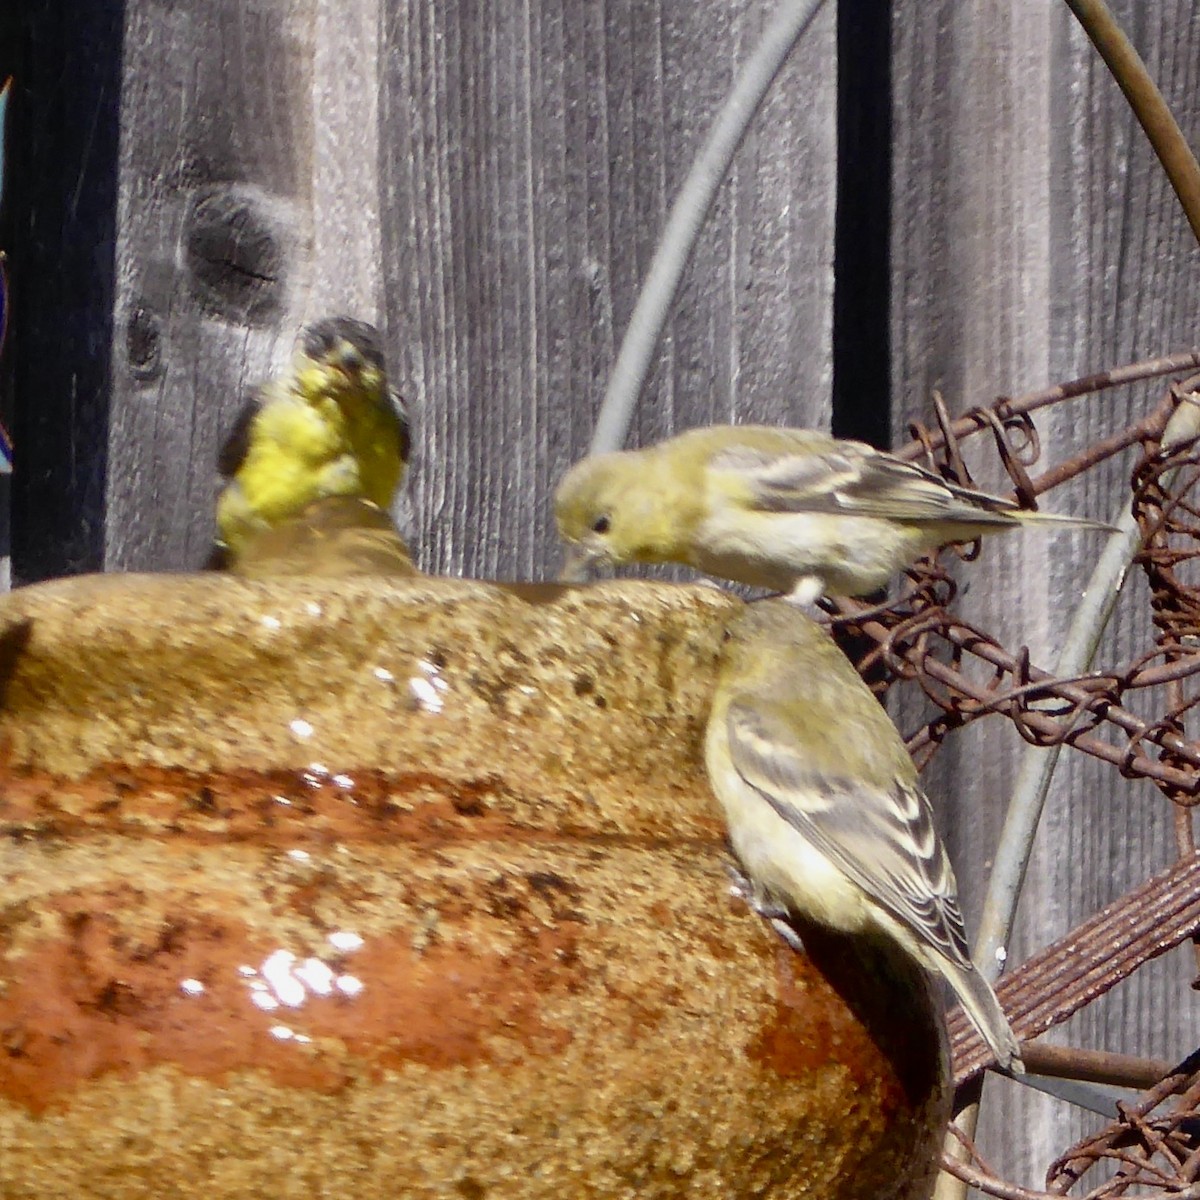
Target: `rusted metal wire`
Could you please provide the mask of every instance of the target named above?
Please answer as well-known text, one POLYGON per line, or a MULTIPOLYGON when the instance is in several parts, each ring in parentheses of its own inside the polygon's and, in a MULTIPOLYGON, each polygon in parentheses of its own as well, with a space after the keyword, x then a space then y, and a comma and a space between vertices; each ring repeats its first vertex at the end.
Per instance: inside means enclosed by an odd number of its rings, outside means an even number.
POLYGON ((1026 415, 1065 400, 1099 393, 1105 390, 1138 382, 1171 376, 1181 377, 1191 371, 1200 370, 1200 349, 1121 366, 1056 385, 1015 398, 1000 396, 989 405, 972 409, 949 424, 948 428, 936 434, 926 434, 920 423, 914 423, 908 428, 913 442, 897 451, 897 456, 912 461, 924 454, 931 457, 946 444, 947 433, 952 440, 961 440, 982 429, 986 420, 980 414, 986 409, 993 410, 1003 423, 1011 417, 1026 415))
POLYGON ((1049 1196, 1064 1196, 1101 1163, 1117 1163, 1117 1172, 1083 1195, 1090 1198, 1126 1195, 1131 1188, 1155 1187, 1164 1196, 1200 1195, 1200 1051, 1172 1071, 1135 1104, 1118 1104, 1119 1118, 1095 1134, 1078 1142, 1051 1165, 1045 1178, 1049 1196))
POLYGON ((1035 1042, 1022 1046, 1022 1055, 1027 1071, 1043 1076, 1138 1089, 1155 1087, 1173 1069, 1169 1061, 1117 1053, 1035 1042))
POLYGON ((910 571, 914 584, 888 609, 857 610, 854 601, 838 601, 837 626, 878 643, 858 663, 864 675, 880 663, 890 675, 884 686, 897 679, 913 679, 942 713, 910 738, 910 750, 922 766, 950 730, 996 712, 1008 716, 1024 739, 1038 745, 1069 744, 1115 766, 1128 778, 1148 777, 1180 803, 1200 804, 1200 745, 1178 734, 1180 718, 1198 699, 1154 722, 1141 718, 1120 703, 1128 692, 1163 686, 1168 680, 1200 673, 1200 642, 1186 658, 1155 662, 1165 651, 1154 651, 1123 667, 1072 678, 1057 678, 1032 664, 1026 647, 1011 653, 985 632, 955 617, 947 607, 954 595, 954 582, 938 564, 929 562, 910 571), (1127 737, 1127 745, 1117 745, 1095 732, 1102 726, 1112 726, 1127 737), (1145 746, 1157 747, 1159 754, 1153 756, 1145 746), (978 667, 991 674, 980 680, 978 667))
MULTIPOLYGON (((934 423, 911 426, 913 441, 898 452, 967 487, 974 486, 961 443, 981 434, 993 445, 1019 504, 1033 509, 1042 494, 1120 454, 1136 455, 1128 500, 1144 542, 1137 560, 1149 583, 1156 640, 1129 660, 1075 677, 1057 677, 1034 663, 1027 647, 1006 648, 999 639, 954 614, 958 584, 945 562, 951 552, 969 561, 979 549, 957 547, 913 568, 898 596, 884 605, 838 600, 831 608, 833 625, 867 647, 858 659, 860 669, 880 693, 902 680, 918 687, 933 706, 933 716, 911 734, 909 746, 922 766, 952 730, 992 715, 1007 717, 1025 740, 1040 746, 1066 745, 1109 764, 1127 779, 1147 779, 1170 801, 1179 860, 1174 868, 1136 888, 1011 973, 996 989, 1019 1037, 1028 1041, 1082 1008, 1154 957, 1200 932, 1200 868, 1191 809, 1200 803, 1200 741, 1188 727, 1200 695, 1200 525, 1200 443, 1162 449, 1163 429, 1179 404, 1200 403, 1200 376, 1180 378, 1200 368, 1200 350, 1106 371, 1016 398, 1001 397, 954 420, 941 396, 934 396, 934 423), (1030 413, 1112 387, 1169 376, 1177 379, 1147 414, 1050 467, 1040 464, 1042 447, 1030 413)), ((992 1197, 1029 1200, 1065 1195, 1102 1162, 1107 1162, 1087 1200, 1135 1194, 1200 1200, 1200 1058, 1169 1074, 1100 1134, 1075 1145, 1051 1166, 1043 1193, 999 1179, 970 1143, 967 1161, 942 1163, 947 1170, 992 1197)), ((1122 1071, 1143 1086, 1155 1064, 1096 1053, 1047 1050, 1046 1062, 1061 1060, 1062 1071, 1122 1071)), ((956 1082, 970 1082, 987 1064, 987 1051, 961 1013, 949 1018, 956 1082)))
MULTIPOLYGON (((1200 855, 1192 855, 1100 911, 1001 979, 995 990, 1019 1040, 1031 1040, 1059 1024, 1141 968, 1147 962, 1186 940, 1200 925, 1200 855)), ((958 1007, 949 1014, 948 1026, 956 1087, 964 1083, 994 1060, 990 1051, 958 1007)))
MULTIPOLYGON (((1155 622, 1163 632, 1158 646, 1128 664, 1072 678, 1058 678, 1032 664, 1027 647, 1009 653, 996 638, 956 617, 950 609, 958 586, 939 560, 925 560, 908 572, 909 584, 895 601, 871 607, 852 600, 836 601, 834 624, 876 644, 858 663, 864 674, 877 678, 879 665, 886 671, 881 690, 897 679, 914 680, 942 713, 911 737, 910 748, 922 766, 950 730, 995 712, 1008 716, 1024 739, 1040 746, 1068 744, 1113 765, 1128 778, 1148 778, 1179 805, 1200 804, 1200 743, 1182 734, 1183 718, 1200 699, 1185 699, 1180 688, 1155 721, 1141 718, 1122 703, 1130 692, 1158 689, 1200 673, 1200 589, 1180 580, 1181 566, 1200 557, 1200 495, 1193 504, 1186 497, 1200 480, 1200 451, 1190 446, 1160 456, 1156 442, 1182 392, 1175 387, 1149 416, 1034 479, 1027 472, 1028 458, 1041 449, 1016 401, 1000 400, 994 410, 978 409, 958 422, 950 422, 940 404, 938 432, 914 425, 917 436, 906 457, 927 453, 930 465, 969 487, 972 483, 958 445, 960 424, 968 423, 967 434, 990 430, 1017 496, 1029 504, 1049 487, 1071 479, 1118 452, 1140 443, 1144 453, 1134 473, 1133 505, 1146 541, 1139 558, 1151 582, 1155 622), (1170 496, 1162 490, 1163 475, 1182 466, 1193 466, 1170 496), (1123 737, 1123 743, 1101 735, 1115 728, 1123 737), (943 463, 933 453, 939 444, 946 451, 943 463)), ((1058 400, 1077 395, 1078 381, 1055 389, 1058 400)), ((1194 365, 1196 354, 1158 361, 1194 365)), ((1132 371, 1127 369, 1090 378, 1110 381, 1132 371)))

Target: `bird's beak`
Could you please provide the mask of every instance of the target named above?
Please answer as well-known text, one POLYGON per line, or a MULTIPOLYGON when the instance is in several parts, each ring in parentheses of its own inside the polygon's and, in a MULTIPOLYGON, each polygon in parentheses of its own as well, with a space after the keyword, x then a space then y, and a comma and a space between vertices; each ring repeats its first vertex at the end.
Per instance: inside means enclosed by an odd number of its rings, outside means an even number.
POLYGON ((339 368, 349 377, 356 375, 361 372, 366 363, 359 350, 349 342, 343 340, 339 343, 335 360, 339 368))
POLYGON ((564 553, 563 562, 559 575, 559 582, 576 583, 585 582, 589 576, 591 566, 604 557, 597 549, 581 542, 568 545, 564 553))

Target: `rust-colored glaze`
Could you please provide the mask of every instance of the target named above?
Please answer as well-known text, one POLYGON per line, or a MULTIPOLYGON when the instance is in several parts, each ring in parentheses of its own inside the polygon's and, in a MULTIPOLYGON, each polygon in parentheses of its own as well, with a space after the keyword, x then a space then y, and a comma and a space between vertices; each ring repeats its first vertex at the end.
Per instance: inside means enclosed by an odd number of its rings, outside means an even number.
POLYGON ((645 585, 518 589, 430 579, 259 582, 184 578, 77 581, 21 591, 0 605, 0 1145, 0 1192, 32 1200, 275 1199, 282 1194, 648 1200, 710 1195, 922 1200, 948 1099, 943 1039, 924 988, 819 931, 803 931, 809 955, 798 957, 728 889, 722 829, 701 768, 700 745, 724 621, 739 602, 707 590, 645 585))
POLYGON ((158 915, 153 939, 145 942, 125 931, 114 913, 144 910, 153 900, 130 885, 65 892, 50 904, 60 930, 25 954, 1 962, 0 1048, 8 1057, 0 1078, 0 1094, 37 1112, 67 1100, 79 1084, 113 1071, 125 1076, 168 1062, 193 1075, 219 1080, 233 1070, 265 1070, 281 1085, 326 1091, 346 1086, 353 1070, 373 1072, 414 1062, 442 1068, 495 1060, 490 1044, 495 1037, 519 1042, 531 1054, 554 1055, 571 1039, 571 1030, 548 1025, 539 1015, 545 997, 571 989, 578 966, 575 929, 546 929, 518 941, 508 952, 487 954, 442 940, 416 953, 407 934, 374 936, 348 954, 327 943, 309 956, 296 955, 292 971, 262 970, 282 950, 235 918, 197 909, 195 901, 158 915), (267 981, 280 973, 302 999, 286 1004, 267 981))
POLYGON ((835 1048, 858 1086, 870 1079, 870 1072, 864 1069, 864 1059, 877 1070, 877 1054, 865 1028, 856 1022, 835 1032, 834 1023, 840 1017, 845 1024, 846 1010, 811 1004, 809 988, 825 983, 809 963, 782 946, 776 952, 777 991, 773 1018, 761 1027, 749 1050, 751 1057, 784 1078, 802 1079, 817 1070, 829 1060, 831 1048, 835 1048))
MULTIPOLYGON (((534 840, 571 836, 647 842, 662 841, 662 833, 651 830, 609 835, 596 831, 588 808, 564 806, 535 821, 515 800, 500 774, 489 773, 468 779, 447 778, 425 769, 392 776, 356 766, 333 773, 319 764, 305 770, 198 772, 143 765, 106 764, 77 779, 65 780, 33 768, 11 766, 0 751, 0 820, 10 837, 61 838, 110 832, 139 839, 181 835, 200 843, 246 842, 273 848, 356 842, 393 843, 397 841, 428 843, 511 836, 534 840)), ((697 841, 717 847, 725 837, 716 807, 692 816, 686 837, 670 838, 671 842, 697 841)))
POLYGON ((887 943, 845 936, 806 922, 801 927, 806 954, 801 957, 781 947, 776 954, 777 988, 776 1019, 764 1027, 751 1053, 785 1077, 804 1077, 833 1054, 861 1087, 873 1080, 880 1088, 880 1097, 890 1113, 901 1113, 919 1104, 937 1085, 939 1062, 927 1053, 927 1044, 938 1037, 938 1021, 927 978, 908 958, 887 943), (822 1003, 813 1004, 813 989, 822 992, 822 1003))

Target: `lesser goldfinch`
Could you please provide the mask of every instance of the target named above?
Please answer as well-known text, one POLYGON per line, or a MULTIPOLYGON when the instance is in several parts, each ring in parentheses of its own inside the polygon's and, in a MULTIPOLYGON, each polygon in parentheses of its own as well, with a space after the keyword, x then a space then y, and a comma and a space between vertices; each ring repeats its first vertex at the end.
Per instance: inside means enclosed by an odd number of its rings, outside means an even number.
POLYGON ((281 378, 266 383, 243 410, 219 458, 219 470, 228 480, 217 502, 218 548, 235 561, 251 539, 302 513, 311 503, 333 496, 359 498, 387 511, 401 480, 410 449, 409 425, 402 400, 389 386, 377 331, 368 324, 338 316, 306 327, 290 367, 281 378))
POLYGON ((795 602, 809 603, 819 595, 866 595, 883 587, 894 573, 944 544, 1037 521, 1107 529, 1096 521, 1018 509, 1014 502, 954 485, 934 474, 860 442, 838 439, 817 431, 756 426, 714 426, 694 429, 645 449, 592 456, 576 464, 561 480, 554 503, 559 533, 581 559, 619 564, 679 562, 721 578, 785 593, 795 602))
POLYGON ((1004 1069, 1021 1071, 1018 1044, 991 988, 970 960, 952 866, 933 825, 930 804, 918 785, 915 767, 894 725, 857 672, 820 625, 781 599, 749 603, 730 629, 706 734, 706 767, 727 822, 731 844, 763 911, 784 910, 843 932, 879 936, 895 941, 928 970, 944 976, 1004 1069))

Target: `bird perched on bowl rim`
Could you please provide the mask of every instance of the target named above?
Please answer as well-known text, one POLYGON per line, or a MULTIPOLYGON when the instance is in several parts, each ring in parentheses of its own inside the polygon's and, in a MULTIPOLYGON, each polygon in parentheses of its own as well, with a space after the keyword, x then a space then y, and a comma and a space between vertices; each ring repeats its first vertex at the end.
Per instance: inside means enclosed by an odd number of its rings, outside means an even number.
POLYGON ((598 561, 612 564, 678 562, 725 579, 782 592, 798 603, 809 603, 821 594, 861 596, 882 588, 894 573, 943 545, 1035 522, 1110 529, 1097 521, 1020 509, 1014 502, 958 486, 922 468, 861 443, 806 429, 720 425, 694 429, 644 449, 591 456, 575 464, 562 479, 554 501, 559 534, 571 547, 572 565, 598 561))
POLYGON ((750 883, 755 904, 765 915, 790 912, 845 933, 881 937, 899 945, 925 968, 945 978, 1005 1070, 1022 1071, 1017 1042, 991 988, 971 961, 952 868, 906 747, 883 708, 823 628, 795 607, 777 599, 749 603, 730 628, 706 734, 705 758, 708 777, 726 818, 731 845, 750 883))
POLYGON ((304 329, 292 362, 282 376, 263 384, 241 413, 219 457, 218 468, 227 481, 217 501, 218 549, 234 560, 255 536, 295 517, 313 502, 335 496, 361 498, 387 511, 401 481, 410 450, 409 424, 402 400, 389 386, 378 332, 367 323, 336 316, 313 324, 304 329))

